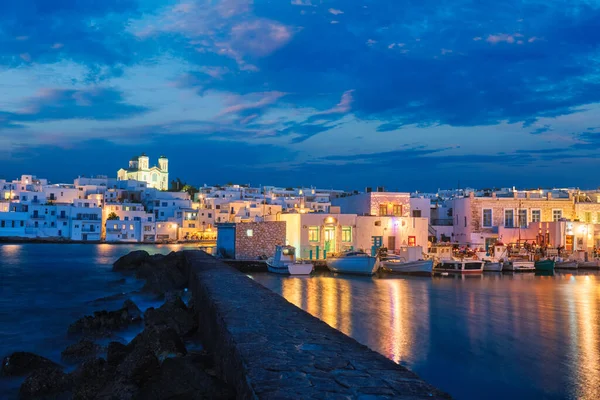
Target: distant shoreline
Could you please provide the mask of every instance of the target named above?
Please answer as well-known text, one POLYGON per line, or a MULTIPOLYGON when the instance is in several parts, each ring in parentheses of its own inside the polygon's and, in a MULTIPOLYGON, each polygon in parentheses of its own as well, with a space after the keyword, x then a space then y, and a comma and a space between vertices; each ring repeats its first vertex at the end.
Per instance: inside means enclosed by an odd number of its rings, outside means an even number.
POLYGON ((96 245, 100 244, 115 245, 168 245, 183 244, 196 245, 200 246, 202 242, 179 241, 173 242, 117 242, 95 241, 83 241, 63 240, 40 238, 24 238, 4 237, 0 237, 0 245, 11 244, 77 244, 96 245))

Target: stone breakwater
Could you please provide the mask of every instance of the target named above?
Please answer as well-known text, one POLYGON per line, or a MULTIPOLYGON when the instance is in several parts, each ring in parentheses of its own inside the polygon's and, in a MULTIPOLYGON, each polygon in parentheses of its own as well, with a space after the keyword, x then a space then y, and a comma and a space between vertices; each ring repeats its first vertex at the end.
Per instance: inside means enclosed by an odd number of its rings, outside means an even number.
POLYGON ((0 377, 24 377, 18 396, 23 399, 233 399, 385 399, 389 398, 424 399, 446 399, 450 397, 421 380, 413 373, 362 345, 288 302, 233 268, 200 251, 173 252, 166 256, 151 256, 144 251, 135 251, 114 262, 113 271, 145 280, 142 291, 165 299, 163 305, 143 312, 124 294, 125 300, 121 308, 109 311, 101 310, 79 319, 69 326, 66 333, 74 341, 62 353, 61 364, 32 353, 17 352, 5 357, 0 368, 0 377), (142 330, 128 343, 118 341, 119 333, 126 329, 142 330), (205 350, 191 351, 186 343, 200 341, 205 350), (191 290, 192 296, 187 305, 180 297, 191 290))
POLYGON ((418 378, 414 373, 373 351, 300 309, 233 268, 202 252, 187 251, 183 253, 190 272, 190 288, 193 293, 194 306, 199 310, 200 334, 203 343, 209 351, 217 357, 216 364, 225 380, 235 388, 238 398, 249 399, 392 399, 447 399, 451 397, 418 378))

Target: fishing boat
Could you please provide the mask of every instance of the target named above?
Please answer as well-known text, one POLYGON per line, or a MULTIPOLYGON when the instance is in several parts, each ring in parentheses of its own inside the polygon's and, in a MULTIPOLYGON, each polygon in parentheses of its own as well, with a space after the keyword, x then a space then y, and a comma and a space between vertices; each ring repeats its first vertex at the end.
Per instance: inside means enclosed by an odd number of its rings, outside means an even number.
POLYGON ((535 263, 531 261, 517 260, 509 260, 503 263, 503 271, 514 272, 533 272, 536 270, 535 263))
POLYGON ((571 260, 560 260, 560 259, 555 262, 555 269, 571 269, 569 270, 577 269, 578 265, 577 261, 571 260))
POLYGON ((278 245, 276 248, 275 255, 267 260, 267 267, 269 272, 281 274, 298 275, 309 275, 313 269, 312 263, 304 262, 297 262, 295 255, 295 248, 292 246, 282 246, 278 245))
POLYGON ((485 261, 484 262, 483 270, 489 272, 502 272, 504 263, 503 262, 485 261))
POLYGON ((396 254, 388 254, 387 251, 380 253, 380 268, 392 273, 415 275, 431 275, 433 266, 433 259, 424 259, 423 250, 421 246, 403 246, 398 249, 396 254))
POLYGON ((472 260, 464 259, 462 260, 442 260, 438 265, 433 268, 433 273, 440 272, 458 273, 465 274, 475 274, 483 272, 484 262, 480 260, 472 260))
POLYGON ((600 261, 598 260, 593 260, 591 261, 587 261, 579 262, 578 264, 578 268, 583 269, 600 269, 600 261))
POLYGON ((554 271, 555 265, 555 261, 552 259, 544 259, 542 260, 535 261, 534 267, 535 266, 535 271, 543 271, 550 272, 554 271))
POLYGON ((377 257, 373 257, 362 251, 350 251, 331 256, 326 259, 326 263, 329 270, 333 272, 364 275, 373 275, 378 269, 380 264, 377 257))
POLYGON ((433 267, 433 259, 425 260, 407 261, 403 258, 398 256, 393 256, 381 260, 381 268, 386 271, 394 273, 414 275, 431 275, 433 267))

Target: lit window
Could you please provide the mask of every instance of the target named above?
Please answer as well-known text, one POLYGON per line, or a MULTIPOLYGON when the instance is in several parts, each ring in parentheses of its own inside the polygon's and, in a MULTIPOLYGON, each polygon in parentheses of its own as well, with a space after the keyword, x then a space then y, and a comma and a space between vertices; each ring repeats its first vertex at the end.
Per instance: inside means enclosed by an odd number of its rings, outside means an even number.
POLYGON ((518 212, 518 226, 521 228, 526 228, 527 226, 528 221, 527 220, 527 209, 519 209, 518 212))
POLYGON ((532 210, 531 213, 531 222, 541 222, 541 210, 537 209, 539 210, 532 210))
POLYGON ((246 233, 247 237, 253 237, 253 230, 251 229, 247 229, 246 233))
POLYGON ((592 221, 592 213, 590 212, 585 212, 584 215, 584 221, 587 223, 591 223, 592 221))
POLYGON ((388 215, 387 209, 387 205, 383 204, 379 206, 379 214, 380 216, 384 216, 388 215))
POLYGON ((113 229, 116 229, 114 230, 118 229, 118 225, 116 224, 114 224, 113 229))
POLYGON ((393 215, 396 216, 402 216, 402 205, 394 205, 393 208, 393 215))
POLYGON ((158 224, 158 228, 162 228, 162 224, 158 224))
POLYGON ((123 224, 121 229, 124 230, 126 229, 126 225, 123 224))
POLYGON ((311 226, 310 228, 309 226, 309 231, 308 233, 310 242, 319 242, 319 227, 317 226, 311 226))
POLYGON ((342 229, 342 242, 351 242, 352 240, 352 227, 350 226, 343 226, 342 229))
POLYGON ((134 229, 134 225, 132 224, 130 224, 129 229, 132 230, 134 229))

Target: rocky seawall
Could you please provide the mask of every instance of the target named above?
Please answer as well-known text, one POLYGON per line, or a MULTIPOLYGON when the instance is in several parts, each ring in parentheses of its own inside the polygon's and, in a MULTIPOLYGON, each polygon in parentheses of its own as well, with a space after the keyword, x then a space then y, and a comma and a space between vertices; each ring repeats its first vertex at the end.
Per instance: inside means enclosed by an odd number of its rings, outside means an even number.
MULTIPOLYGON (((113 271, 134 276, 145 281, 142 291, 164 299, 164 303, 159 308, 150 308, 143 312, 124 293, 116 296, 126 298, 121 308, 114 310, 100 310, 74 321, 67 329, 66 333, 74 342, 62 351, 60 364, 35 354, 27 352, 15 352, 3 358, 0 377, 25 377, 18 394, 20 399, 120 399, 235 399, 235 391, 218 376, 214 361, 214 356, 199 348, 197 338, 199 327, 197 313, 191 301, 189 307, 182 299, 189 285, 189 273, 182 254, 173 252, 166 256, 160 255, 150 256, 146 251, 135 251, 114 262, 113 271), (119 332, 137 327, 142 331, 128 343, 110 340, 120 337, 119 332), (191 349, 186 348, 189 343, 194 344, 191 349)), ((97 299, 101 303, 108 299, 97 299)))

